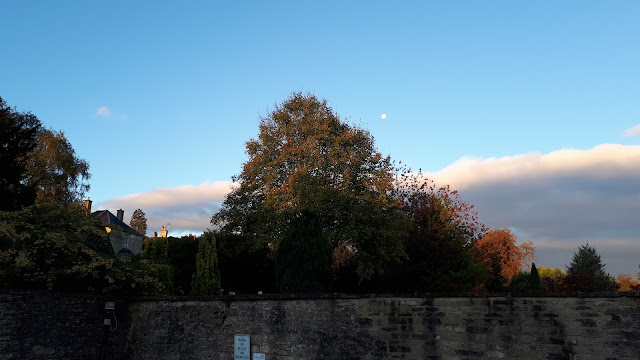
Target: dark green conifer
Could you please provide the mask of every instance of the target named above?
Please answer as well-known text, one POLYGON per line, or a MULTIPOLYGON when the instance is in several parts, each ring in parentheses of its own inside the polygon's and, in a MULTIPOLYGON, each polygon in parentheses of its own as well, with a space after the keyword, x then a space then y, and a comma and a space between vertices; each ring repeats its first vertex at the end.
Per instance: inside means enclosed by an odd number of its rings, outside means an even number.
POLYGON ((277 285, 281 293, 319 293, 332 291, 332 253, 331 246, 322 233, 322 229, 316 215, 308 210, 304 210, 293 220, 289 229, 276 250, 275 273, 277 285))
POLYGON ((574 253, 571 264, 567 268, 567 275, 564 280, 567 290, 572 291, 583 291, 587 292, 602 291, 617 291, 618 285, 608 272, 607 273, 600 257, 595 248, 587 244, 580 247, 576 253, 574 253))
POLYGON ((600 256, 595 249, 587 244, 580 247, 576 253, 574 253, 571 264, 567 268, 567 275, 586 274, 598 278, 610 277, 605 270, 605 264, 603 264, 600 256))
POLYGON ((532 263, 532 265, 530 275, 530 281, 531 291, 535 291, 539 290, 541 283, 540 277, 536 267, 535 263, 532 263))

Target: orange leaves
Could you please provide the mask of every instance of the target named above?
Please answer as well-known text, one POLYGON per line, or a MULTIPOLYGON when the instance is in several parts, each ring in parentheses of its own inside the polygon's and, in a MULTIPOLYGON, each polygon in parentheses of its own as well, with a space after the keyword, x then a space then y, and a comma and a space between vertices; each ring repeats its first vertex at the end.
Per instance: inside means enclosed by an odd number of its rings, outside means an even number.
POLYGON ((312 209, 317 213, 326 235, 333 245, 349 244, 355 255, 362 260, 358 265, 359 276, 368 277, 379 268, 383 260, 404 255, 401 242, 405 219, 395 211, 398 202, 390 198, 393 188, 393 168, 390 158, 382 156, 375 147, 374 137, 367 131, 341 120, 325 102, 309 94, 294 93, 273 111, 261 119, 258 136, 246 143, 248 159, 243 165, 242 172, 233 179, 241 185, 227 196, 220 212, 213 216, 212 223, 231 233, 245 235, 263 249, 269 242, 277 246, 295 214, 302 209, 312 209))
POLYGON ((308 186, 314 186, 327 189, 331 188, 361 196, 369 192, 384 194, 391 189, 391 173, 392 169, 389 158, 384 158, 375 148, 373 138, 369 132, 341 121, 337 114, 328 106, 326 100, 321 100, 310 94, 293 93, 287 101, 280 105, 269 115, 261 119, 259 137, 247 142, 247 153, 250 159, 244 164, 243 173, 238 176, 249 186, 254 183, 263 190, 267 203, 273 204, 277 208, 287 208, 289 204, 303 204, 307 199, 303 199, 304 194, 296 191, 296 184, 303 182, 308 186))
POLYGON ((620 286, 619 291, 639 291, 640 289, 640 282, 633 279, 631 275, 627 274, 618 274, 616 277, 616 281, 620 286))
POLYGON ((532 242, 526 242, 519 245, 516 244, 517 237, 507 229, 496 229, 488 232, 474 244, 472 251, 472 255, 475 260, 483 263, 491 271, 500 271, 500 273, 506 281, 505 285, 509 283, 511 278, 525 268, 529 262, 535 260, 535 249, 532 242), (496 269, 496 260, 499 260, 500 269, 496 269))

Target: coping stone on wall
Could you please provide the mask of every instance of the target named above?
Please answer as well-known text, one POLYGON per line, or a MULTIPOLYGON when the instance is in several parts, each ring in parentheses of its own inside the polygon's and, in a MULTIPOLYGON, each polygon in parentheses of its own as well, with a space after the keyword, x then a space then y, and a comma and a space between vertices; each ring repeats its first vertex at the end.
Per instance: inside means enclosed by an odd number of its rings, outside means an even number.
POLYGON ((156 301, 244 301, 267 300, 301 300, 324 299, 356 299, 379 298, 490 298, 497 297, 520 298, 526 297, 531 298, 617 298, 621 297, 640 298, 640 291, 632 291, 628 292, 577 292, 524 294, 522 293, 462 293, 401 293, 397 294, 383 293, 361 294, 329 293, 297 294, 246 294, 211 296, 146 296, 118 297, 133 302, 156 301))

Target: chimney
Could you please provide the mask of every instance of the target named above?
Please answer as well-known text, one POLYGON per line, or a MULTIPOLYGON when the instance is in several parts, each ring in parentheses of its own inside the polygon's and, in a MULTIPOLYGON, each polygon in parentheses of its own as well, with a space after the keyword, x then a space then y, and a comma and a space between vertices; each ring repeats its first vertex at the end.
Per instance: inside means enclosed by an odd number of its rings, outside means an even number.
POLYGON ((168 232, 165 225, 163 225, 161 231, 161 236, 162 238, 166 238, 168 234, 168 232))
POLYGON ((157 238, 157 231, 154 231, 154 238, 157 238))
POLYGON ((118 210, 117 211, 117 218, 122 221, 123 221, 124 211, 125 210, 120 209, 118 210))
POLYGON ((84 200, 84 207, 85 215, 89 216, 91 214, 91 210, 92 202, 89 197, 87 200, 84 200))

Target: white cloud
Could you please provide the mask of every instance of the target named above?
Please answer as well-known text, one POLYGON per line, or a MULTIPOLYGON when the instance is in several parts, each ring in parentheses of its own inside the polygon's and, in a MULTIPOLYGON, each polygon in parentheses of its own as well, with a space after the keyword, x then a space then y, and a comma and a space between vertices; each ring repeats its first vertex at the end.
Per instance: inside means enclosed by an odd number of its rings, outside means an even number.
POLYGON ((640 125, 637 125, 633 127, 626 130, 625 129, 624 136, 627 137, 640 137, 640 125))
POLYGON ((613 144, 603 144, 588 150, 561 150, 545 154, 536 153, 489 159, 463 158, 440 171, 425 175, 440 184, 450 184, 454 189, 458 189, 463 199, 476 206, 481 221, 491 228, 512 228, 522 241, 533 241, 538 250, 538 261, 541 265, 562 267, 570 263, 573 252, 581 245, 587 243, 594 245, 602 256, 610 273, 637 273, 640 248, 640 146, 628 146, 613 144))
POLYGON ((487 159, 468 157, 463 157, 439 172, 424 173, 427 177, 439 183, 445 183, 459 189, 463 189, 470 186, 525 179, 530 180, 538 179, 542 180, 550 176, 583 176, 592 180, 599 179, 614 178, 622 173, 640 175, 640 146, 628 146, 616 144, 602 144, 588 150, 565 149, 552 152, 548 154, 534 153, 487 159))
POLYGON ((96 112, 96 116, 101 117, 109 117, 111 116, 111 112, 108 107, 104 106, 102 106, 98 108, 96 112))
POLYGON ((233 183, 224 181, 214 182, 208 181, 199 185, 188 185, 172 188, 155 189, 149 192, 133 194, 109 200, 96 204, 95 209, 107 209, 113 212, 121 208, 125 210, 125 222, 128 222, 134 210, 140 208, 145 212, 148 222, 148 235, 152 235, 154 231, 159 231, 162 225, 167 225, 171 235, 177 236, 187 233, 199 233, 210 227, 210 217, 217 212, 227 193, 231 191, 233 183))
MULTIPOLYGON (((564 149, 546 154, 537 153, 485 159, 468 157, 462 158, 440 171, 425 174, 439 184, 448 184, 459 191, 464 200, 474 205, 483 223, 492 228, 511 228, 522 241, 533 241, 537 249, 537 265, 565 268, 580 245, 588 243, 596 247, 611 273, 637 273, 640 250, 640 152, 640 146, 609 144, 603 144, 587 150, 564 149)), ((134 210, 141 207, 148 217, 148 234, 158 231, 163 224, 167 225, 171 235, 200 232, 210 227, 210 217, 218 211, 225 196, 234 184, 230 182, 206 182, 202 184, 159 189, 109 200, 96 205, 95 209, 125 210, 125 220, 129 221, 134 210)))

